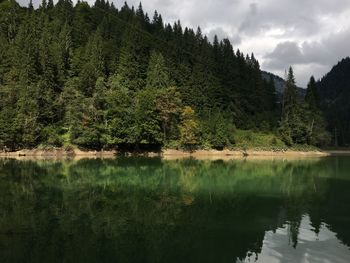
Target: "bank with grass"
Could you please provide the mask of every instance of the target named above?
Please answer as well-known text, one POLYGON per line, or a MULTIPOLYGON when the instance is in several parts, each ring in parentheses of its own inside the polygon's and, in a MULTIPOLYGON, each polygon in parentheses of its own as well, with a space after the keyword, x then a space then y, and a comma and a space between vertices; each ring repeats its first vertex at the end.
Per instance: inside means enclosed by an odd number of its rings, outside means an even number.
POLYGON ((14 151, 0 151, 0 157, 25 157, 66 158, 83 157, 90 158, 102 158, 120 156, 131 156, 135 155, 152 157, 157 156, 168 158, 180 158, 184 157, 207 158, 225 158, 266 157, 270 156, 273 157, 317 157, 328 156, 339 151, 345 154, 349 151, 343 150, 332 150, 326 151, 316 147, 308 145, 301 145, 287 146, 276 134, 251 131, 235 130, 235 142, 228 147, 220 147, 216 148, 207 143, 188 146, 189 145, 182 145, 180 141, 172 141, 170 145, 159 146, 151 148, 140 145, 136 148, 133 146, 116 148, 94 149, 84 148, 68 143, 60 147, 55 147, 47 145, 43 145, 30 149, 21 149, 14 151))

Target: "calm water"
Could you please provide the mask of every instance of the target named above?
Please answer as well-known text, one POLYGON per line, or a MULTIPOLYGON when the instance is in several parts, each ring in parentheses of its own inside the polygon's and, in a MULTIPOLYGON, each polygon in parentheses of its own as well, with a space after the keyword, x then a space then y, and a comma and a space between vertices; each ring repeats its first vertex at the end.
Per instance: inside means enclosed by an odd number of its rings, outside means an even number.
POLYGON ((0 160, 0 262, 7 262, 269 262, 350 262, 350 156, 292 161, 203 161, 189 160, 173 161, 139 158, 109 160, 51 161, 30 161, 0 160))

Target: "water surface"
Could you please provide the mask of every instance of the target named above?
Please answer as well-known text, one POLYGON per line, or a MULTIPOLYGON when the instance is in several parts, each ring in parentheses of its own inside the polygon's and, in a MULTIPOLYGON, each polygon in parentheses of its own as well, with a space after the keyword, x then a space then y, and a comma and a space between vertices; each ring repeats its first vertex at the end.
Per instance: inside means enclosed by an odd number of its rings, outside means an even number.
POLYGON ((0 160, 0 262, 269 262, 350 262, 350 157, 331 157, 331 158, 297 160, 234 160, 230 161, 166 160, 146 158, 118 158, 114 160, 41 161, 0 160))

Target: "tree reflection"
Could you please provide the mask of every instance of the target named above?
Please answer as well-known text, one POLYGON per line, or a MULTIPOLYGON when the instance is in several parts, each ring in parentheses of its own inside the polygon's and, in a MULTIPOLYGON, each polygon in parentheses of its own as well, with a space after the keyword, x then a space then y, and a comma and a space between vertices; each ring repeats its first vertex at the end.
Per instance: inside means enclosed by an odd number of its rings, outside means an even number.
POLYGON ((314 233, 319 234, 322 224, 326 222, 345 244, 350 244, 350 234, 347 228, 350 217, 350 198, 347 191, 350 185, 350 179, 346 174, 350 169, 348 159, 327 158, 320 160, 278 161, 204 161, 190 160, 167 161, 156 158, 119 158, 115 160, 44 161, 0 160, 0 247, 0 257, 9 262, 57 262, 111 262, 178 262, 180 258, 190 262, 227 262, 235 258, 244 260, 248 253, 261 254, 266 231, 276 231, 287 224, 290 245, 297 249, 303 215, 309 214, 314 233), (334 173, 335 162, 339 162, 336 177, 334 173))

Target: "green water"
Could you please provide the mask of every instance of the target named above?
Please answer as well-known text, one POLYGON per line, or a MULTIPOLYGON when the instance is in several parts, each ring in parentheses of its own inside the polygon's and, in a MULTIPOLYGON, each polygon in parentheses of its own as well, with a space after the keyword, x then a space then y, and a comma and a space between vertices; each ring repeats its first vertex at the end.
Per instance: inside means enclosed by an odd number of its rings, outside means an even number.
POLYGON ((350 157, 334 157, 322 159, 259 161, 203 161, 191 160, 169 161, 158 159, 134 158, 120 158, 112 160, 48 161, 32 161, 0 160, 0 262, 256 262, 350 262, 350 157))

